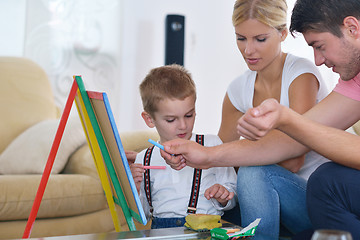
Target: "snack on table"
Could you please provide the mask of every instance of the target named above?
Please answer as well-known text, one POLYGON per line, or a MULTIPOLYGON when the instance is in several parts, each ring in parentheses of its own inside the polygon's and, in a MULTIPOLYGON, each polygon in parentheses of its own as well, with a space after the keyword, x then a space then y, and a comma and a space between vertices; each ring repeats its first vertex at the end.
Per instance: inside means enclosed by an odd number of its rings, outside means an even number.
POLYGON ((214 228, 218 228, 222 226, 220 222, 221 217, 220 215, 200 214, 190 214, 185 217, 186 222, 185 222, 184 226, 192 230, 199 231, 209 231, 214 228))
POLYGON ((234 240, 254 236, 258 225, 261 219, 262 218, 257 218, 256 220, 251 223, 246 227, 240 230, 238 228, 239 231, 233 231, 236 229, 216 228, 215 228, 210 231, 212 240, 213 239, 226 240, 234 240))

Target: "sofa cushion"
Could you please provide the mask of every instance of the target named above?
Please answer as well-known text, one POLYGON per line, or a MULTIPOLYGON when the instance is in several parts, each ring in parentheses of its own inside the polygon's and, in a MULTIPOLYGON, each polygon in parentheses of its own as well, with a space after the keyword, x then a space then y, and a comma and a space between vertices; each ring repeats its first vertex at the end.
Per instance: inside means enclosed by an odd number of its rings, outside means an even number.
POLYGON ((39 65, 28 59, 19 57, 0 57, 0 99, 2 103, 0 106, 1 117, 0 126, 1 139, 0 144, 0 153, 21 133, 31 126, 45 119, 54 119, 58 117, 58 109, 55 104, 50 82, 44 70, 39 65))
MULTIPOLYGON (((43 173, 44 168, 47 162, 57 129, 59 125, 59 120, 53 119, 41 121, 25 131, 13 140, 0 156, 0 174, 39 174, 43 173)), ((60 144, 52 169, 52 173, 55 174, 62 171, 70 156, 77 149, 86 142, 86 139, 79 118, 70 118, 68 121, 63 135, 60 144)))
MULTIPOLYGON (((36 219, 43 218, 48 218, 72 216, 93 212, 106 208, 107 205, 100 181, 97 179, 86 175, 74 174, 51 174, 44 193, 36 219)), ((26 220, 29 216, 36 194, 40 181, 42 175, 0 175, 0 221, 13 220, 26 220)))

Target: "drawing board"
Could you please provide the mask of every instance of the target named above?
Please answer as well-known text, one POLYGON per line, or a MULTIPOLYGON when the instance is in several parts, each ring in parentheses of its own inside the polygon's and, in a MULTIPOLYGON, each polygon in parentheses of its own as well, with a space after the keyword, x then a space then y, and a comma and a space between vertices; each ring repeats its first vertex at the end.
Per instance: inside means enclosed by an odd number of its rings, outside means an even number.
MULTIPOLYGON (((133 219, 145 225, 147 222, 136 188, 125 153, 121 140, 110 105, 107 94, 103 92, 86 91, 82 81, 81 77, 77 76, 75 78, 79 88, 75 100, 84 128, 97 168, 106 195, 112 194, 114 203, 120 206, 130 230, 136 230, 133 219), (105 165, 105 172, 101 169, 101 165, 105 165)), ((117 214, 112 210, 113 220, 117 214)), ((108 203, 111 200, 107 197, 108 203)), ((109 206, 114 204, 110 203, 109 206)))

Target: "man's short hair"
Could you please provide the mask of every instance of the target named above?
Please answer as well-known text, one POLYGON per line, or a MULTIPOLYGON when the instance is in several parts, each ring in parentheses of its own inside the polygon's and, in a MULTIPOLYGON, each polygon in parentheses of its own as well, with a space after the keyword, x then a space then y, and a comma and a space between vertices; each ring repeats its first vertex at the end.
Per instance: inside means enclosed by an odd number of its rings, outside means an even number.
POLYGON ((351 16, 356 17, 358 20, 360 16, 360 0, 297 0, 293 9, 291 19, 290 31, 293 36, 295 32, 304 33, 308 31, 323 32, 329 32, 338 37, 342 37, 343 35, 341 29, 342 24, 343 26, 343 21, 347 16, 351 16))

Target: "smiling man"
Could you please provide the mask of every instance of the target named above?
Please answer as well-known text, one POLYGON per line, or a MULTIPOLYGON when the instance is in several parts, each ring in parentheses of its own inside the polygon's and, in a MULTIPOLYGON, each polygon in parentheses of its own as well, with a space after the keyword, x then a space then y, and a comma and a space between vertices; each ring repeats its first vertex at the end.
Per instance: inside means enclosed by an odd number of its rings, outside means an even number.
POLYGON ((164 143, 165 149, 168 153, 162 151, 162 155, 173 168, 180 169, 187 165, 195 167, 209 168, 215 166, 241 166, 273 164, 281 160, 292 158, 313 150, 333 161, 322 165, 313 173, 308 182, 307 195, 307 200, 309 215, 314 228, 340 229, 350 231, 357 240, 360 236, 360 189, 358 185, 360 178, 360 137, 343 131, 360 120, 360 0, 298 0, 293 10, 290 29, 292 33, 298 32, 303 34, 307 42, 314 50, 315 64, 320 65, 324 64, 340 75, 339 82, 333 91, 323 100, 303 115, 297 113, 288 108, 281 105, 274 99, 267 99, 260 106, 250 109, 239 119, 237 129, 239 134, 253 141, 237 141, 210 148, 204 148, 188 141, 177 140, 164 143), (281 131, 269 131, 275 128, 281 131), (172 157, 169 153, 178 155, 172 157))
POLYGON ((319 104, 305 114, 306 118, 297 114, 289 109, 281 106, 274 100, 265 101, 258 109, 252 109, 239 121, 238 132, 249 139, 258 139, 265 135, 269 128, 276 128, 319 153, 334 161, 324 164, 313 173, 308 182, 307 191, 307 202, 309 215, 315 229, 325 228, 330 229, 338 229, 350 231, 356 239, 360 237, 360 189, 357 184, 360 179, 360 137, 338 130, 347 128, 360 119, 360 0, 298 0, 294 8, 291 20, 290 32, 301 32, 306 41, 314 50, 315 63, 319 66, 324 64, 340 75, 339 82, 332 93, 319 104))

